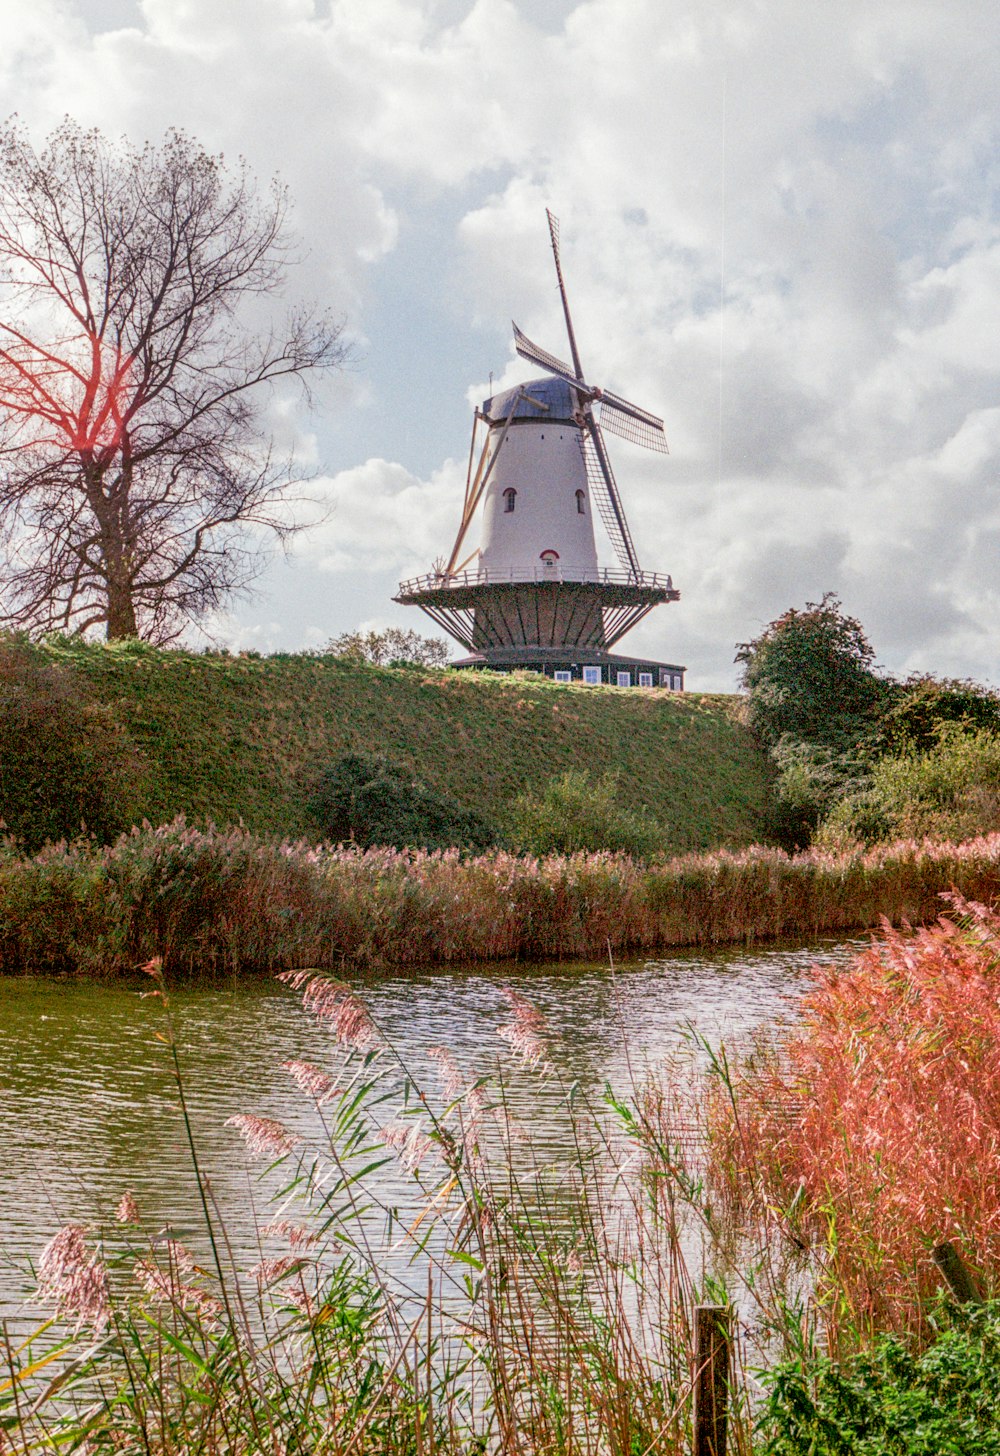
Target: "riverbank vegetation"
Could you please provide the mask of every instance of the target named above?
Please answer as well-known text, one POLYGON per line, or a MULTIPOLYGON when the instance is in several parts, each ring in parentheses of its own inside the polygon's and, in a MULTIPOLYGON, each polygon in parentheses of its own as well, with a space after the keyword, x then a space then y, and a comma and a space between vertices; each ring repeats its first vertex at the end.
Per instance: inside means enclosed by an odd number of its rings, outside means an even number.
POLYGON ((479 855, 326 847, 262 839, 244 830, 199 829, 180 819, 167 826, 137 828, 105 848, 89 841, 49 846, 33 856, 0 849, 0 971, 65 971, 104 976, 126 975, 156 955, 163 958, 168 975, 240 975, 304 964, 362 969, 514 959, 541 960, 652 954, 672 946, 738 943, 846 932, 888 921, 920 923, 938 914, 941 893, 954 889, 983 901, 995 897, 1000 879, 1000 835, 961 845, 910 842, 840 854, 757 849, 648 861, 611 853, 521 856, 498 850, 479 855))
POLYGON ((829 592, 820 602, 786 612, 739 651, 748 725, 767 749, 776 773, 769 834, 784 847, 870 845, 910 837, 962 840, 1000 829, 1000 693, 977 683, 918 675, 899 681, 876 670, 874 651, 858 621, 842 612, 840 601, 829 592))
MULTIPOLYGON (((799 1021, 751 1049, 693 1043, 683 1060, 592 1102, 579 1084, 560 1088, 545 1018, 511 992, 496 1077, 472 1077, 442 1048, 431 1048, 425 1071, 401 1066, 354 989, 310 970, 282 977, 330 1036, 322 1064, 289 1061, 284 1068, 303 1105, 284 1122, 247 1110, 229 1119, 251 1157, 278 1170, 279 1207, 258 1209, 259 1246, 251 1268, 237 1268, 190 1136, 191 1169, 202 1195, 204 1229, 165 1232, 124 1188, 116 1219, 58 1227, 37 1263, 35 1298, 43 1307, 34 1336, 5 1344, 0 1414, 9 1451, 46 1446, 155 1452, 278 1452, 570 1456, 685 1456, 690 1451, 694 1305, 726 1305, 736 1334, 727 1451, 746 1456, 927 1456, 941 1450, 994 1452, 1000 1440, 998 1395, 1000 1119, 997 1104, 1000 915, 958 900, 944 920, 919 932, 885 933, 844 972, 818 974, 799 1021), (541 1146, 512 1114, 509 1088, 527 1078, 567 1122, 566 1136, 541 1146), (930 1253, 946 1237, 963 1251, 987 1301, 958 1307, 942 1291, 930 1253)), ((162 969, 153 962, 150 1009, 184 1107, 183 1047, 176 1042, 162 969)))

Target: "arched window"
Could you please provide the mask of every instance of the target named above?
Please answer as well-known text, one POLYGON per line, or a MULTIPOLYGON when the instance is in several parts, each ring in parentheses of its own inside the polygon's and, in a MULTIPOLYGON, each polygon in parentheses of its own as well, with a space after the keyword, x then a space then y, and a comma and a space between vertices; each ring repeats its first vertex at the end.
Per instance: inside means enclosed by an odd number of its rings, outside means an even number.
POLYGON ((585 514, 585 492, 581 489, 577 489, 576 493, 576 498, 577 512, 580 514, 585 514))
POLYGON ((508 488, 503 492, 504 508, 504 513, 513 513, 515 509, 516 496, 517 492, 514 488, 508 488))

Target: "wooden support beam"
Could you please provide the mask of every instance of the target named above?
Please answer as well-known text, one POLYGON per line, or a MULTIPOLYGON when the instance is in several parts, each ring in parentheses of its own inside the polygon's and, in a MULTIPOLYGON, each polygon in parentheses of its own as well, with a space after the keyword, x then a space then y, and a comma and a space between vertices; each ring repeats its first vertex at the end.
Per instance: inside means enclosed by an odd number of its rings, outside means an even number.
POLYGON ((730 1313, 727 1306, 701 1305, 695 1308, 695 1365, 693 1399, 693 1456, 725 1456, 727 1435, 727 1412, 731 1365, 730 1313))
POLYGON ((981 1297, 971 1273, 963 1261, 958 1251, 950 1241, 945 1241, 933 1248, 932 1255, 933 1261, 943 1276, 956 1300, 960 1303, 982 1303, 981 1297))

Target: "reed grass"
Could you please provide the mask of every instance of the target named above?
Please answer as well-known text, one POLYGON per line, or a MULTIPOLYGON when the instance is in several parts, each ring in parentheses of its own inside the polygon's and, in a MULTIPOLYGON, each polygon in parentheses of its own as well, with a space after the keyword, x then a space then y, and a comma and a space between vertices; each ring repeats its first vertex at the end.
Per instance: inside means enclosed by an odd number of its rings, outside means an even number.
POLYGON ((607 852, 524 858, 500 851, 467 858, 456 852, 363 851, 260 839, 243 829, 197 829, 180 818, 157 829, 144 824, 107 848, 85 841, 48 847, 31 858, 0 848, 0 971, 64 970, 110 977, 126 973, 157 955, 170 975, 259 973, 290 966, 389 968, 511 959, 542 960, 652 954, 673 947, 763 941, 871 928, 884 918, 895 924, 933 920, 948 890, 988 902, 1000 886, 1000 835, 957 845, 912 841, 842 854, 812 851, 790 856, 773 849, 726 851, 646 862, 607 852))
POLYGON ((922 929, 884 930, 845 972, 818 971, 799 1024, 776 1045, 763 1046, 733 1064, 711 1107, 717 1190, 738 1223, 770 1207, 789 1238, 822 1254, 818 1299, 828 1304, 827 1335, 836 1346, 842 1324, 854 1342, 859 1331, 921 1332, 929 1300, 941 1283, 930 1252, 946 1239, 959 1247, 987 1296, 1000 1294, 1000 913, 979 903, 952 895, 950 912, 922 929))

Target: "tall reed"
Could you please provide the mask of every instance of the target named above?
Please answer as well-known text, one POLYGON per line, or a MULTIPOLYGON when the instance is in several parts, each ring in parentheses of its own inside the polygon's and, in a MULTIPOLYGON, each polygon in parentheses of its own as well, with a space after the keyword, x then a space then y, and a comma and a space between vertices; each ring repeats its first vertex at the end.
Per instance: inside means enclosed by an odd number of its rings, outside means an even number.
MULTIPOLYGON (((103 1230, 72 1224, 56 1232, 38 1262, 36 1296, 54 1315, 18 1346, 4 1333, 5 1378, 0 1374, 0 1449, 234 1453, 414 1456, 654 1456, 686 1456, 691 1444, 692 1312, 698 1300, 728 1305, 738 1330, 731 1450, 751 1456, 756 1382, 746 1368, 785 1360, 771 1405, 772 1429, 788 1431, 815 1395, 815 1369, 842 1394, 877 1378, 848 1363, 852 1386, 816 1353, 846 1354, 886 1329, 924 1337, 936 1285, 929 1251, 945 1237, 959 1243, 990 1293, 1000 1272, 1000 912, 956 897, 951 915, 920 931, 885 929, 847 972, 820 971, 797 1027, 738 1056, 693 1038, 709 1075, 693 1077, 691 1061, 590 1103, 577 1085, 560 1086, 545 1019, 514 992, 499 1036, 507 1057, 491 1080, 473 1080, 443 1048, 428 1049, 434 1072, 425 1080, 400 1062, 354 989, 313 969, 281 974, 330 1035, 324 1063, 285 1062, 291 1085, 312 1110, 299 1133, 249 1110, 229 1119, 248 1152, 281 1174, 276 1210, 258 1215, 259 1247, 253 1268, 238 1268, 191 1138, 191 1168, 204 1208, 203 1258, 167 1229, 143 1241, 130 1195, 103 1230), (554 1157, 513 1114, 513 1079, 542 1079, 557 1090, 569 1153, 554 1157)), ((147 964, 164 1017, 162 1034, 183 1111, 186 1085, 162 964, 147 964)), ((914 1346, 874 1344, 898 1375, 914 1346)), ((835 1434, 816 1450, 837 1452, 835 1434)))
POLYGON ((928 1300, 942 1285, 930 1251, 945 1239, 954 1242, 977 1272, 985 1293, 1000 1293, 1000 914, 978 903, 952 897, 952 913, 917 931, 888 928, 845 971, 819 970, 799 1023, 781 1039, 737 1060, 717 1083, 711 1110, 716 1190, 736 1223, 752 1223, 768 1209, 778 1236, 814 1253, 821 1272, 817 1297, 827 1310, 827 1333, 836 1345, 841 1323, 851 1331, 921 1329, 928 1300))
POLYGON ((607 954, 649 954, 674 946, 747 942, 872 927, 882 916, 896 923, 934 918, 941 893, 952 890, 987 901, 1000 887, 1000 834, 961 845, 906 842, 865 852, 786 854, 762 848, 647 862, 607 853, 536 857, 494 852, 483 856, 323 847, 262 840, 242 830, 197 829, 179 819, 157 829, 145 824, 105 849, 86 842, 51 846, 30 858, 8 846, 0 851, 0 970, 66 969, 112 976, 159 955, 170 973, 248 973, 292 965, 384 967, 507 959, 602 958, 607 954))

